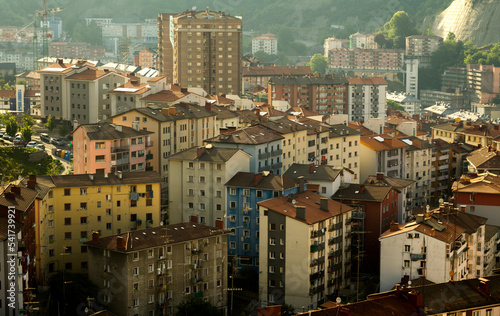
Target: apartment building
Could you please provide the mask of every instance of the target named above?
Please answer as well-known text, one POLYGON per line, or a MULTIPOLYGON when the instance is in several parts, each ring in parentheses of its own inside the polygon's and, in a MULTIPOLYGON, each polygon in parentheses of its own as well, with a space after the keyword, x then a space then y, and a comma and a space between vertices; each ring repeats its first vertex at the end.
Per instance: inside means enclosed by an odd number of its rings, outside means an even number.
POLYGON ((492 65, 468 64, 466 65, 467 72, 467 80, 471 102, 475 102, 483 104, 489 103, 500 94, 500 67, 496 67, 492 65))
POLYGON ((443 73, 441 79, 442 87, 442 91, 453 93, 457 91, 464 91, 468 88, 467 73, 467 69, 464 67, 447 67, 443 73))
POLYGON ((424 207, 431 201, 431 184, 432 172, 434 168, 431 162, 433 158, 432 156, 433 152, 433 146, 427 142, 423 141, 416 137, 407 137, 399 139, 408 145, 404 148, 403 159, 405 178, 414 181, 413 195, 413 207, 424 207))
POLYGON ((404 165, 405 150, 409 145, 409 144, 398 139, 384 134, 376 136, 361 136, 360 141, 360 154, 362 158, 360 172, 361 181, 363 181, 369 176, 381 172, 389 177, 400 178, 404 178, 405 164, 404 165))
POLYGON ((399 211, 398 202, 400 193, 394 188, 390 186, 350 184, 340 187, 331 198, 354 209, 352 216, 352 230, 355 237, 352 244, 353 255, 363 254, 354 265, 363 273, 377 273, 379 269, 378 262, 380 255, 380 246, 378 241, 378 237, 389 228, 391 222, 397 220, 399 211))
POLYGON ((114 124, 118 124, 130 127, 134 127, 142 131, 150 131, 149 140, 150 149, 149 147, 147 154, 150 159, 148 166, 162 175, 164 183, 168 183, 168 157, 174 154, 192 147, 204 145, 204 140, 218 135, 218 131, 216 128, 216 114, 203 107, 193 104, 181 103, 164 108, 160 108, 156 106, 151 106, 132 109, 117 115, 110 118, 114 124))
POLYGON ((456 109, 464 108, 466 103, 464 94, 462 92, 458 91, 449 92, 433 90, 420 90, 419 97, 421 104, 422 108, 426 108, 431 106, 437 103, 444 103, 449 104, 450 107, 456 109))
POLYGON ((299 179, 302 178, 309 184, 318 186, 317 193, 329 199, 344 183, 351 183, 353 176, 352 172, 348 169, 344 168, 337 169, 330 165, 300 164, 295 163, 283 174, 286 176, 299 179))
POLYGON ((329 50, 336 48, 349 48, 350 44, 350 40, 346 39, 339 39, 332 37, 324 39, 324 43, 323 47, 324 49, 324 57, 328 59, 328 54, 329 50))
POLYGON ((54 64, 39 71, 40 75, 41 97, 41 116, 46 117, 50 115, 57 119, 61 119, 71 121, 76 121, 81 124, 95 123, 110 116, 111 115, 110 102, 108 95, 109 91, 118 86, 123 84, 129 80, 127 77, 110 71, 104 70, 103 71, 95 69, 92 64, 85 62, 80 62, 76 64, 67 64, 60 60, 54 64))
POLYGON ((404 67, 404 50, 388 49, 375 49, 353 48, 335 48, 328 51, 328 67, 333 69, 352 70, 381 70, 390 72, 393 71, 401 71, 404 67))
POLYGON ((223 220, 227 212, 225 183, 229 180, 238 172, 248 172, 250 164, 250 155, 241 149, 216 147, 208 145, 204 147, 194 147, 169 156, 168 160, 169 180, 168 184, 169 212, 169 223, 179 223, 187 220, 192 216, 197 216, 200 223, 214 225, 217 220, 223 220))
POLYGON ((307 144, 306 140, 308 131, 307 132, 307 127, 294 121, 284 118, 274 121, 259 121, 256 126, 263 126, 283 136, 284 138, 282 142, 282 162, 283 166, 282 171, 285 172, 293 163, 306 163, 308 157, 306 152, 307 144))
POLYGON ((374 77, 370 78, 348 78, 348 99, 347 110, 345 113, 349 115, 349 121, 365 121, 371 118, 384 118, 386 115, 386 99, 387 83, 382 77, 374 77))
POLYGON ((108 236, 142 228, 160 226, 160 176, 154 172, 122 172, 115 174, 103 174, 40 176, 27 181, 27 187, 33 186, 39 194, 40 212, 36 225, 37 235, 36 266, 38 279, 45 285, 53 272, 65 270, 69 272, 88 273, 87 245, 83 245, 94 231, 101 236, 108 236))
POLYGON ((386 96, 386 100, 388 100, 396 102, 403 107, 404 107, 404 111, 411 115, 416 114, 420 114, 421 112, 421 104, 420 100, 415 97, 417 95, 413 95, 406 93, 398 93, 395 92, 391 93, 387 93, 386 96))
POLYGON ((304 125, 307 129, 307 135, 306 139, 307 143, 306 151, 307 155, 307 161, 319 164, 327 163, 328 155, 328 142, 330 134, 330 127, 323 123, 313 119, 307 118, 300 118, 299 123, 304 125))
POLYGON ((375 35, 371 34, 357 32, 349 36, 350 48, 374 49, 376 49, 379 47, 375 41, 375 35))
POLYGON ((348 206, 308 191, 296 193, 291 199, 287 197, 277 197, 258 203, 260 216, 259 257, 259 290, 260 301, 271 305, 292 302, 299 308, 303 306, 309 309, 315 309, 321 304, 327 295, 336 295, 351 284, 351 255, 350 251, 351 239, 350 227, 352 208, 348 206))
POLYGON ((209 100, 205 92, 204 96, 193 92, 192 89, 182 88, 178 84, 173 84, 166 89, 152 93, 146 96, 141 98, 141 107, 151 106, 156 105, 160 107, 165 107, 173 105, 179 103, 197 103, 201 105, 205 104, 209 100))
POLYGON ((440 48, 443 42, 443 38, 438 36, 426 35, 414 35, 406 37, 406 55, 412 58, 417 58, 419 61, 419 66, 425 68, 431 66, 431 60, 432 54, 440 48))
POLYGON ((270 55, 277 55, 278 53, 278 39, 276 35, 268 32, 259 36, 255 37, 252 38, 252 54, 256 54, 255 53, 260 51, 270 55))
POLYGON ((106 309, 118 315, 175 315, 177 306, 191 298, 199 298, 221 309, 228 304, 226 297, 227 263, 227 235, 223 229, 204 225, 193 222, 186 222, 177 224, 123 233, 107 237, 101 237, 94 233, 91 240, 85 244, 88 249, 90 280, 101 289, 103 305, 106 309))
POLYGON ((347 113, 348 95, 348 80, 343 77, 336 77, 330 75, 323 77, 278 77, 269 79, 268 84, 268 102, 279 101, 287 101, 291 107, 305 107, 312 111, 323 114, 332 113, 347 113))
POLYGON ((148 164, 148 160, 152 159, 153 153, 148 153, 148 149, 151 145, 149 137, 153 132, 141 130, 136 125, 134 128, 110 123, 98 123, 92 124, 79 125, 72 133, 74 146, 73 152, 74 154, 73 165, 75 174, 112 173, 119 171, 127 172, 130 171, 148 171, 152 169, 148 164))
POLYGON ((311 70, 309 66, 263 66, 259 65, 257 66, 246 66, 242 68, 242 72, 243 92, 259 87, 267 87, 270 79, 273 78, 285 76, 293 76, 300 77, 313 76, 313 72, 311 70))
POLYGON ((415 185, 415 181, 414 180, 395 178, 385 176, 383 173, 378 173, 375 175, 371 175, 365 180, 364 185, 374 185, 387 186, 391 187, 398 192, 398 211, 397 222, 401 223, 405 223, 409 220, 412 215, 412 210, 414 209, 413 198, 414 194, 413 193, 415 185))
POLYGON ((229 262, 232 262, 232 257, 237 256, 237 267, 244 269, 249 268, 258 271, 259 263, 259 228, 260 215, 258 211, 257 203, 278 196, 286 196, 297 193, 300 186, 304 187, 304 181, 300 181, 292 177, 285 175, 276 175, 265 172, 255 174, 247 172, 238 172, 225 184, 227 197, 226 227, 234 232, 228 236, 228 248, 229 262))
POLYGON ((438 283, 484 277, 483 249, 486 218, 451 209, 450 205, 442 205, 439 209, 423 214, 419 214, 411 225, 392 223, 390 229, 383 233, 380 237, 381 250, 380 263, 381 291, 389 290, 404 278, 411 280, 422 277, 434 283, 438 283))
POLYGON ((86 60, 99 60, 104 59, 106 51, 104 46, 92 45, 88 43, 84 42, 53 42, 48 44, 49 56, 52 56, 62 58, 78 58, 86 60))
POLYGON ((197 87, 202 88, 210 94, 228 94, 241 95, 241 70, 242 20, 224 12, 213 12, 208 9, 204 11, 185 11, 179 14, 159 14, 159 26, 160 30, 158 35, 159 49, 159 67, 162 74, 172 79, 172 83, 178 83, 184 87, 197 87))
MULTIPOLYGON (((250 155, 250 167, 249 172, 258 173, 264 171, 269 171, 275 174, 282 174, 283 161, 282 158, 283 151, 282 142, 284 138, 281 134, 277 133, 270 129, 260 125, 256 125, 247 127, 224 133, 216 137, 205 140, 204 142, 219 148, 230 148, 242 150, 250 155)), ((303 137, 303 142, 306 142, 303 137)))
POLYGON ((359 183, 360 179, 361 158, 360 151, 360 139, 361 133, 358 131, 344 124, 335 124, 330 127, 328 146, 329 144, 328 153, 328 165, 334 166, 337 169, 346 167, 353 173, 352 176, 351 183, 359 183))
POLYGON ((157 61, 158 55, 156 51, 152 49, 148 48, 144 48, 144 49, 138 52, 134 57, 137 56, 137 60, 134 61, 134 63, 142 68, 152 68, 156 69, 157 67, 157 61))

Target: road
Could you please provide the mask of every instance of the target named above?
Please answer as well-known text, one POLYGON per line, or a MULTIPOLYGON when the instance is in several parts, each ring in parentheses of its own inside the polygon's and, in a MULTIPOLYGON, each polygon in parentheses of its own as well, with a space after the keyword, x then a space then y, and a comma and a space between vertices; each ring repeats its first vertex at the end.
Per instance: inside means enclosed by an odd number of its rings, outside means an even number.
POLYGON ((32 140, 38 141, 40 143, 45 145, 45 151, 51 156, 55 159, 59 160, 62 164, 64 167, 64 171, 60 174, 68 174, 71 170, 71 164, 69 161, 65 160, 60 157, 53 156, 52 153, 52 148, 57 148, 65 150, 66 150, 70 149, 66 147, 58 147, 52 144, 50 144, 46 142, 41 141, 39 136, 38 135, 34 135, 33 137, 32 135, 32 140))

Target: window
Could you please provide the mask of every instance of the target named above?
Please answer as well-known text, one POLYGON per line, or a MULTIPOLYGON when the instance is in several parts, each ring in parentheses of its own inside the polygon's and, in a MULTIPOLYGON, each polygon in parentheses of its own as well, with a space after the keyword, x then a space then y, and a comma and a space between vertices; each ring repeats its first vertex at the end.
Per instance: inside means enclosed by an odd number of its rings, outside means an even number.
POLYGON ((201 183, 205 183, 205 176, 200 176, 199 179, 200 184, 201 183))
POLYGON ((65 218, 65 225, 71 225, 71 218, 65 218))
POLYGON ((139 299, 134 299, 133 301, 133 305, 134 307, 138 307, 139 305, 139 299))
POLYGON ((269 255, 269 259, 275 259, 275 252, 270 252, 269 255))
POLYGON ((134 261, 138 261, 139 259, 139 252, 134 252, 133 255, 133 259, 134 261))
POLYGON ((235 209, 236 207, 236 202, 235 201, 231 201, 230 203, 230 207, 231 209, 235 209))
POLYGON ((272 245, 276 245, 275 240, 275 238, 270 238, 270 240, 269 244, 272 245))
POLYGON ((270 226, 270 230, 272 231, 276 230, 276 224, 275 223, 271 223, 270 226))
POLYGON ((410 245, 405 245, 405 252, 410 252, 410 245))
POLYGON ((105 149, 105 143, 103 142, 96 142, 95 145, 95 149, 105 149))
POLYGON ((194 167, 194 163, 193 162, 189 162, 188 164, 188 168, 191 169, 195 168, 194 167))
POLYGON ((71 209, 71 203, 65 203, 64 206, 64 210, 66 211, 70 211, 71 209))
POLYGON ((87 203, 86 202, 82 202, 81 204, 80 202, 80 210, 86 210, 87 208, 87 203))
POLYGON ((404 267, 410 267, 410 261, 408 260, 404 260, 404 267))
POLYGON ((87 224, 87 217, 81 217, 80 220, 81 224, 87 224))
POLYGON ((70 190, 72 189, 64 189, 64 196, 70 196, 70 190))
POLYGON ((257 190, 256 193, 256 197, 258 198, 262 198, 263 196, 263 191, 261 190, 257 190))

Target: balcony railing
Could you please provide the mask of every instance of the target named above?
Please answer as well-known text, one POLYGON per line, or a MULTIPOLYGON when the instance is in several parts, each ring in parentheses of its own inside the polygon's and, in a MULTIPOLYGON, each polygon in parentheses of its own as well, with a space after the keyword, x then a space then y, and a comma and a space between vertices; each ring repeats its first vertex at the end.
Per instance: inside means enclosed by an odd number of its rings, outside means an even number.
POLYGON ((353 212, 352 213, 352 218, 355 219, 365 219, 366 215, 366 213, 365 212, 355 211, 353 212))
POLYGON ((271 155, 271 153, 269 152, 265 153, 262 153, 258 155, 258 158, 261 159, 266 159, 270 157, 271 155))
POLYGON ((124 146, 112 147, 111 148, 111 152, 125 152, 130 150, 130 146, 126 145, 122 145, 124 146))
POLYGON ((271 154, 272 157, 279 156, 283 155, 282 154, 282 150, 280 149, 278 150, 272 151, 271 154))

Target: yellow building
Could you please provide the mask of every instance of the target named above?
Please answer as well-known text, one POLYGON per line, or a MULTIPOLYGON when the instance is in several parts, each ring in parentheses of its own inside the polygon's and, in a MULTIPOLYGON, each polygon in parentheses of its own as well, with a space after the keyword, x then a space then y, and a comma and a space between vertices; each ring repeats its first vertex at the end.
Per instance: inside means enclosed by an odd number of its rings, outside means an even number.
MULTIPOLYGON (((31 177, 31 184, 38 192, 39 201, 35 203, 37 214, 37 259, 36 264, 38 281, 45 283, 51 273, 64 269, 71 272, 87 273, 87 246, 83 244, 90 238, 93 232, 97 232, 103 237, 160 225, 160 186, 161 178, 158 173, 146 171, 111 174, 100 174, 70 175, 31 177)), ((30 182, 25 179, 22 183, 30 182)))

